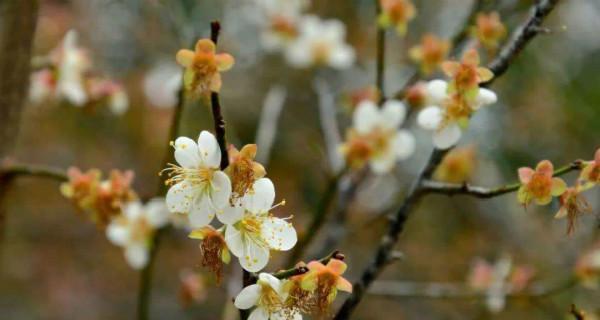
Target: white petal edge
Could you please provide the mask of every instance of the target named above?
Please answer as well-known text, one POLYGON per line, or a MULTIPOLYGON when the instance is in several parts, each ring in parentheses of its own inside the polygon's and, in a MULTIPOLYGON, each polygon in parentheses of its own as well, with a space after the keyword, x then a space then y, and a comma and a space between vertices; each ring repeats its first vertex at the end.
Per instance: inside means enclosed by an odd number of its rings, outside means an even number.
POLYGON ((383 104, 381 112, 381 123, 384 128, 392 130, 398 128, 403 122, 405 118, 406 114, 406 106, 401 102, 397 100, 388 100, 383 104))
POLYGON ((441 130, 434 132, 433 137, 433 142, 436 148, 441 149, 447 149, 455 145, 460 139, 462 133, 460 127, 455 124, 449 124, 441 130))
POLYGON ((380 124, 380 116, 379 111, 376 105, 371 101, 364 100, 357 107, 353 115, 353 123, 354 127, 359 133, 364 134, 368 133, 380 124))
POLYGON ((214 135, 207 131, 202 131, 199 136, 198 141, 198 145, 199 155, 202 162, 204 166, 212 168, 219 168, 221 160, 221 151, 217 141, 214 135))
POLYGON ((436 106, 427 107, 420 112, 417 118, 417 123, 423 128, 427 130, 435 130, 439 127, 442 122, 443 118, 443 113, 442 109, 436 106))
POLYGON ((261 230, 261 234, 263 238, 273 250, 286 251, 294 247, 297 242, 297 233, 292 224, 282 219, 274 217, 269 217, 262 223, 261 230))
POLYGON ((179 165, 185 168, 197 168, 200 164, 200 159, 199 154, 198 147, 195 141, 187 137, 180 137, 175 140, 174 146, 175 150, 174 154, 176 160, 179 165))
POLYGON ((261 289, 258 284, 253 284, 242 289, 242 291, 236 296, 234 304, 236 308, 244 310, 249 309, 254 306, 255 306, 257 302, 260 297, 261 289))
POLYGON ((252 188, 252 191, 247 193, 242 199, 242 203, 246 210, 256 214, 261 213, 268 212, 273 205, 275 197, 275 189, 273 184, 271 180, 267 178, 262 178, 255 181, 252 188))

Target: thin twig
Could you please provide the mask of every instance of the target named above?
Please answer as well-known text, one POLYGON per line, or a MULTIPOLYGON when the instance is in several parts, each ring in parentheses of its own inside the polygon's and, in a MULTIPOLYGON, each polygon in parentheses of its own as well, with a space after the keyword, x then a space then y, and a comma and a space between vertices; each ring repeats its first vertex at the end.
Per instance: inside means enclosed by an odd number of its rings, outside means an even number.
MULTIPOLYGON (((423 191, 427 193, 433 193, 442 194, 450 196, 462 194, 465 195, 469 195, 478 198, 491 198, 513 192, 517 191, 522 184, 518 182, 494 188, 489 188, 478 186, 474 186, 467 184, 458 184, 441 182, 437 181, 427 180, 422 182, 423 191)), ((554 176, 560 176, 572 171, 581 170, 583 164, 583 160, 577 160, 554 171, 554 176)))
MULTIPOLYGON (((442 150, 434 149, 427 163, 415 181, 403 204, 397 212, 391 219, 387 233, 383 237, 371 263, 367 266, 359 280, 354 284, 353 293, 349 296, 335 316, 335 320, 348 319, 362 298, 366 290, 375 278, 380 274, 387 263, 391 252, 398 239, 410 212, 424 194, 422 187, 422 182, 430 179, 433 173, 445 155, 452 149, 442 150)), ((513 59, 537 33, 528 30, 532 26, 538 26, 554 7, 558 0, 540 0, 533 6, 531 15, 515 33, 511 40, 503 48, 500 55, 490 63, 490 67, 497 77, 503 74, 513 59)))
POLYGON ((336 107, 334 95, 331 93, 331 89, 325 80, 320 78, 316 78, 313 85, 318 97, 319 117, 324 138, 328 158, 331 170, 335 175, 343 169, 344 161, 338 149, 341 142, 341 138, 336 116, 336 107))
POLYGON ((68 177, 65 170, 59 168, 43 165, 17 164, 11 164, 0 167, 0 181, 7 182, 11 179, 21 176, 31 176, 36 177, 47 178, 61 182, 67 181, 68 177))
POLYGON ((307 247, 318 233, 325 221, 326 215, 331 204, 335 196, 339 180, 347 170, 343 170, 339 173, 331 178, 324 191, 323 195, 318 204, 316 211, 306 232, 303 236, 299 238, 298 243, 296 244, 289 257, 287 265, 295 264, 302 256, 307 247))
POLYGON ((508 42, 502 49, 496 58, 489 64, 488 68, 494 73, 494 77, 484 84, 486 86, 492 83, 496 78, 505 73, 511 63, 525 47, 533 37, 540 33, 544 33, 541 25, 544 20, 555 7, 560 0, 538 0, 532 8, 528 17, 524 23, 514 32, 511 38, 508 42))
POLYGON ((285 88, 279 85, 275 85, 270 88, 266 96, 264 101, 260 119, 257 129, 256 138, 256 142, 259 147, 258 152, 255 160, 265 166, 268 164, 272 147, 274 143, 281 112, 285 103, 287 92, 285 88))
MULTIPOLYGON (((385 28, 382 28, 376 25, 377 30, 376 37, 376 86, 379 92, 380 102, 385 101, 385 34, 385 28)), ((376 15, 378 18, 382 11, 380 0, 374 0, 376 9, 376 15)))
MULTIPOLYGON (((486 298, 487 294, 486 291, 476 290, 463 283, 416 282, 404 281, 375 281, 368 291, 368 294, 398 299, 406 298, 445 299, 479 299, 486 298)), ((573 287, 577 283, 572 278, 568 280, 552 286, 546 284, 538 283, 531 284, 527 289, 521 290, 516 290, 509 285, 504 286, 504 295, 508 298, 543 298, 552 296, 563 292, 573 287)))

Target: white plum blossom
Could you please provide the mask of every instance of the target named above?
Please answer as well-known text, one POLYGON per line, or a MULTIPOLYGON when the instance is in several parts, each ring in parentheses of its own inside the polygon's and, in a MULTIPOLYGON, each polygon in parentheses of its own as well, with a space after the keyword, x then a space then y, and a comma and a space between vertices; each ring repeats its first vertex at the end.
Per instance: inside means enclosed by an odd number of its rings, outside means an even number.
POLYGON ((302 319, 301 314, 296 311, 285 308, 285 303, 287 295, 284 289, 284 282, 270 274, 266 273, 260 273, 257 283, 243 288, 236 298, 234 304, 236 308, 243 310, 254 308, 248 319, 251 320, 278 320, 289 319, 298 320, 302 319))
POLYGON ((169 108, 174 107, 177 101, 177 93, 182 84, 182 69, 173 63, 161 62, 154 67, 145 75, 143 83, 144 94, 153 106, 161 108, 169 108))
POLYGON ((353 115, 353 126, 349 133, 347 142, 341 149, 350 165, 355 161, 367 161, 373 172, 381 174, 389 172, 393 168, 397 161, 406 159, 414 153, 415 147, 415 140, 412 134, 407 130, 399 129, 406 116, 406 107, 402 102, 395 100, 387 100, 380 109, 373 101, 364 100, 357 107, 353 115))
MULTIPOLYGON (((448 93, 448 82, 441 80, 432 80, 426 84, 426 107, 420 112, 417 118, 418 124, 424 129, 433 131, 433 142, 436 147, 440 149, 446 149, 455 145, 459 140, 462 134, 462 129, 465 125, 462 118, 457 118, 448 112, 451 101, 451 97, 448 93)), ((479 88, 478 93, 473 102, 466 107, 470 108, 469 113, 477 110, 483 106, 495 103, 498 100, 496 94, 491 90, 484 88, 479 88)))
POLYGON ((230 250, 238 259, 244 269, 251 272, 256 272, 264 268, 268 262, 270 255, 270 250, 286 251, 292 248, 297 242, 297 234, 292 225, 284 219, 275 217, 270 214, 275 198, 275 190, 272 181, 266 177, 256 180, 246 194, 233 205, 225 209, 223 213, 219 215, 219 219, 227 225, 225 232, 225 239, 230 250))
POLYGON ((306 9, 309 3, 307 0, 255 0, 256 5, 258 6, 262 14, 260 21, 262 30, 261 35, 261 41, 264 48, 268 51, 277 51, 285 49, 287 45, 297 37, 299 30, 299 23, 301 19, 303 10, 306 9))
POLYGON ((228 205, 231 192, 231 182, 227 175, 219 169, 221 158, 221 151, 216 139, 209 131, 201 131, 197 143, 192 139, 185 137, 180 137, 174 142, 175 158, 179 166, 173 164, 168 170, 170 177, 167 181, 171 186, 167 193, 166 198, 167 207, 171 212, 189 215, 190 225, 195 228, 208 225, 213 219, 216 214, 221 214, 224 208, 228 205))
POLYGON ((66 100, 76 106, 83 106, 87 103, 89 98, 85 89, 84 78, 85 74, 90 68, 90 63, 85 51, 77 46, 77 34, 75 30, 69 30, 65 36, 61 47, 58 53, 58 68, 57 91, 58 97, 66 100))
POLYGON ((115 245, 123 247, 126 260, 133 269, 142 269, 148 262, 151 239, 156 230, 168 224, 169 220, 169 213, 166 207, 163 199, 156 198, 151 200, 145 205, 138 201, 135 201, 125 204, 122 210, 123 214, 113 219, 106 229, 107 238, 115 245))
POLYGON ((355 52, 353 48, 345 42, 346 30, 345 25, 341 22, 337 20, 322 20, 316 16, 312 15, 307 15, 301 18, 299 29, 299 33, 295 40, 287 46, 286 53, 287 60, 293 67, 304 68, 314 66, 328 66, 337 69, 344 69, 349 67, 355 62, 355 52))

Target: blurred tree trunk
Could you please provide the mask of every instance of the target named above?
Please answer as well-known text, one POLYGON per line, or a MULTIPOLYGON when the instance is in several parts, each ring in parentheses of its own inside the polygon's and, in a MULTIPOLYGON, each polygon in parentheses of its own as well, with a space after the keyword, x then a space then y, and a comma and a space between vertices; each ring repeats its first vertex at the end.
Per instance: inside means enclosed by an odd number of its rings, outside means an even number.
POLYGON ((18 131, 21 111, 28 90, 31 55, 31 50, 37 18, 38 0, 0 0, 0 160, 6 157, 13 147, 18 131))

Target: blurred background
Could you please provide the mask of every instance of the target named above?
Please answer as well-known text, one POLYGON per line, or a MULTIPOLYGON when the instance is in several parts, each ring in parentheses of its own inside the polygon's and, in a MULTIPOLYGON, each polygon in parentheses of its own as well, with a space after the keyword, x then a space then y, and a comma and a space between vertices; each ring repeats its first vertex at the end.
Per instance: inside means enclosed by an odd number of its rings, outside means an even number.
MULTIPOLYGON (((375 6, 372 0, 344 0, 312 1, 308 11, 321 17, 339 19, 347 26, 347 41, 356 49, 357 61, 352 68, 341 71, 321 69, 300 70, 289 67, 281 56, 261 50, 254 6, 250 0, 83 0, 63 1, 41 0, 33 56, 44 55, 56 47, 69 29, 78 30, 80 45, 87 48, 97 70, 122 83, 129 97, 129 110, 120 116, 101 108, 86 110, 63 104, 28 105, 24 113, 13 157, 15 161, 66 168, 132 169, 135 173, 134 189, 144 198, 156 192, 173 109, 174 90, 167 90, 168 74, 176 74, 175 52, 209 35, 209 22, 218 18, 223 27, 218 49, 236 56, 236 66, 224 75, 221 96, 229 141, 239 147, 254 142, 266 96, 273 90, 286 91, 267 170, 286 206, 281 212, 294 215, 294 226, 304 233, 331 173, 319 116, 319 97, 315 89, 315 78, 328 88, 336 103, 336 115, 342 136, 352 117, 343 106, 344 97, 351 91, 375 83, 375 6)), ((593 0, 563 1, 544 24, 553 31, 536 38, 492 87, 499 97, 499 102, 477 113, 460 145, 473 149, 473 170, 468 175, 469 181, 482 186, 496 186, 517 181, 516 170, 549 158, 557 167, 579 158, 590 160, 600 141, 600 2, 593 0)), ((130 319, 134 317, 138 274, 125 263, 121 249, 110 244, 102 231, 81 217, 59 192, 57 182, 23 177, 8 190, 0 262, 0 313, 2 319, 130 319)), ((514 193, 488 200, 429 195, 412 214, 397 247, 405 257, 387 268, 376 287, 384 288, 391 283, 466 283, 477 256, 491 263, 509 255, 514 265, 524 265, 534 271, 534 282, 556 287, 571 277, 578 258, 598 240, 599 188, 585 194, 594 212, 581 217, 574 235, 565 235, 566 221, 552 219, 559 205, 520 207, 514 193)), ((511 297, 501 312, 489 312, 484 298, 439 298, 369 294, 354 314, 356 319, 566 319, 571 302, 591 313, 600 310, 598 291, 575 285, 541 297, 511 297)), ((345 235, 336 247, 346 254, 349 280, 355 280, 366 265, 387 224, 383 214, 396 207, 432 149, 430 134, 416 127, 412 116, 406 124, 417 137, 416 155, 398 165, 393 174, 382 176, 366 175, 345 218, 345 235)), ((229 265, 224 283, 216 287, 211 277, 206 277, 204 299, 184 309, 180 302, 180 272, 185 269, 199 270, 199 248, 181 230, 168 235, 158 255, 151 309, 153 319, 219 319, 227 316, 223 303, 239 290, 229 279, 239 277, 237 261, 229 265)), ((406 53, 426 31, 448 39, 461 29, 472 3, 466 0, 415 1, 418 12, 403 40, 392 32, 387 33, 386 95, 399 91, 415 70, 406 53)), ((195 138, 200 130, 213 130, 210 110, 202 103, 186 104, 179 134, 195 138)), ((524 19, 533 0, 485 1, 484 9, 497 10, 510 33, 524 19)), ((330 223, 303 257, 304 261, 330 249, 324 245, 325 235, 333 228, 330 223)), ((268 268, 270 272, 284 267, 285 253, 278 253, 268 268)), ((577 173, 570 173, 564 179, 572 184, 577 173)))

